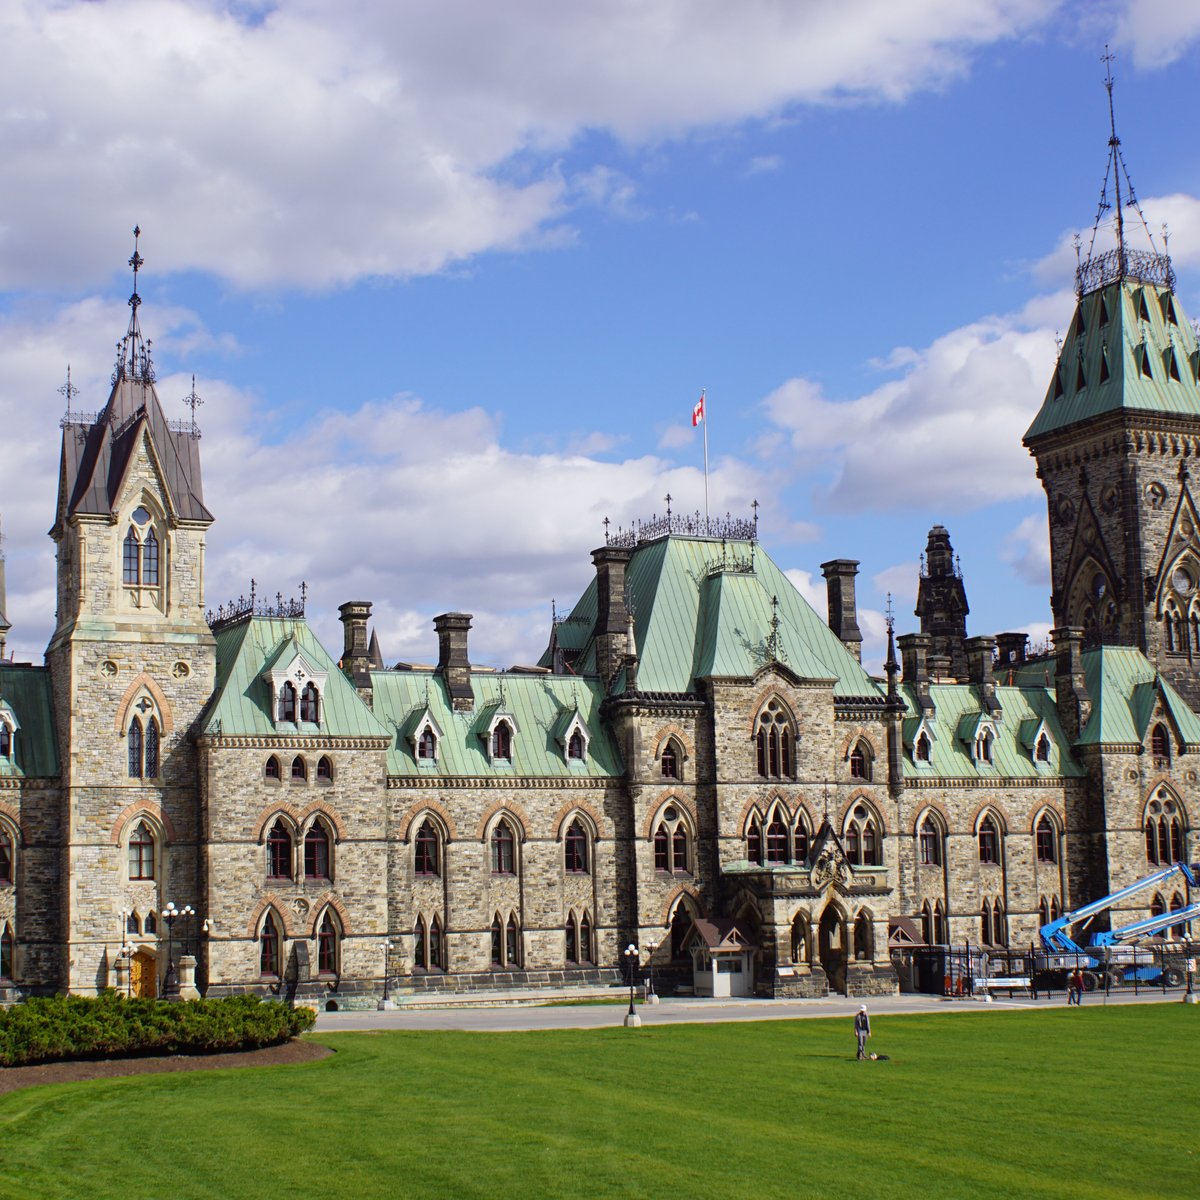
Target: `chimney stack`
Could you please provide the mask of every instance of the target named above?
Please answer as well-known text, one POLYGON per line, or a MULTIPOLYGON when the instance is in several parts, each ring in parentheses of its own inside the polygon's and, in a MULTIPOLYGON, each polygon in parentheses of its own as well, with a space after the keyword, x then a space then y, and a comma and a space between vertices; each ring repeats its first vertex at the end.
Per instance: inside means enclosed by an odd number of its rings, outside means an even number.
POLYGON ((933 716, 936 712, 930 696, 930 682, 927 660, 932 638, 926 634, 911 633, 900 636, 897 641, 901 654, 903 670, 902 681, 912 686, 914 690, 917 704, 923 716, 933 716))
POLYGON ((1029 634, 1022 632, 1006 632, 997 635, 998 656, 997 665, 1002 668, 1015 667, 1022 664, 1026 661, 1029 634))
POLYGON ((344 626, 344 647, 342 659, 342 670, 357 687, 370 687, 368 642, 367 629, 372 607, 371 602, 351 601, 339 605, 340 619, 344 626))
POLYGON ((862 636, 857 620, 855 581, 859 565, 859 560, 835 559, 820 565, 827 584, 828 623, 831 630, 854 656, 861 663, 862 636))
POLYGON ((1076 627, 1057 627, 1050 632, 1057 653, 1056 676, 1056 696, 1059 719, 1069 739, 1074 741, 1087 723, 1092 711, 1092 702, 1086 686, 1082 657, 1083 629, 1076 627))
POLYGON ((474 700, 468 651, 468 634, 472 619, 471 614, 461 613, 445 613, 434 618, 434 625, 439 639, 439 658, 437 670, 444 677, 453 708, 457 711, 471 711, 474 706, 474 700))
POLYGON ((1001 707, 996 697, 996 688, 993 671, 993 657, 996 645, 996 638, 989 636, 976 636, 966 639, 964 644, 967 660, 969 682, 979 688, 981 708, 996 720, 1001 718, 1001 707))
POLYGON ((625 661, 627 650, 627 616, 625 604, 625 571, 633 552, 627 548, 608 545, 591 552, 596 569, 597 591, 597 615, 594 631, 597 667, 603 687, 608 691, 616 674, 625 661))

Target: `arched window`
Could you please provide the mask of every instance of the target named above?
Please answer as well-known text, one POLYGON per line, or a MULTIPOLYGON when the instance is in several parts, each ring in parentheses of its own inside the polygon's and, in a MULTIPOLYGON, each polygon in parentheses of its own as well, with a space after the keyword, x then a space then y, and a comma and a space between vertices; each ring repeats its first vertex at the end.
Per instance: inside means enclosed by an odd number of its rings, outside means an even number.
POLYGON ((654 833, 655 870, 672 874, 691 873, 691 856, 690 835, 684 821, 682 811, 672 804, 665 808, 654 833))
POLYGON ((315 683, 310 680, 304 687, 300 700, 300 719, 302 722, 319 724, 319 694, 315 683))
POLYGON ((520 966, 520 946, 519 931, 515 918, 515 914, 510 914, 506 927, 505 938, 506 966, 520 966))
POLYGON ((1185 861, 1182 842, 1182 828, 1180 820, 1176 817, 1170 820, 1170 836, 1171 862, 1181 862, 1185 861))
POLYGON ((306 833, 304 841, 304 872, 306 878, 327 881, 332 878, 331 871, 331 855, 330 851, 331 841, 328 831, 321 821, 317 819, 306 833))
POLYGON ((327 909, 318 930, 317 947, 318 973, 322 975, 334 975, 338 973, 338 933, 330 913, 327 909))
MULTIPOLYGON (((1170 934, 1173 939, 1179 941, 1184 940, 1186 933, 1185 924, 1181 923, 1171 927, 1170 934)), ((1185 907, 1184 899, 1179 893, 1175 893, 1172 898, 1170 906, 1170 911, 1175 912, 1181 910, 1185 907)))
POLYGON ((502 720, 495 726, 492 736, 492 759, 497 760, 511 760, 512 754, 512 729, 508 722, 502 720))
POLYGON ((280 973, 280 941, 279 930, 273 913, 268 912, 261 928, 260 941, 260 975, 267 977, 278 977, 280 973))
POLYGON ((857 960, 869 960, 873 958, 873 925, 869 916, 865 911, 860 913, 855 922, 854 931, 854 955, 857 960))
POLYGON ((688 873, 690 869, 689 843, 686 830, 683 825, 679 823, 676 827, 672 836, 672 873, 688 873))
POLYGON ((874 822, 869 820, 863 825, 863 861, 865 865, 879 865, 879 850, 876 829, 874 822))
POLYGON ((429 926, 429 950, 428 969, 435 971, 445 970, 445 945, 439 917, 435 914, 429 926))
POLYGON ((584 739, 582 733, 577 729, 575 729, 568 740, 567 753, 568 758, 574 760, 583 760, 585 756, 584 749, 584 739))
POLYGON ((918 736, 914 745, 913 756, 915 761, 927 763, 930 761, 931 743, 928 735, 924 730, 918 736))
POLYGON ((278 721, 295 723, 297 700, 296 689, 290 681, 285 681, 279 690, 278 705, 278 721))
POLYGON ((421 731, 418 741, 418 759, 430 761, 436 760, 437 754, 437 739, 431 727, 427 723, 421 731))
POLYGON ((794 863, 803 864, 808 860, 809 846, 809 836, 807 827, 802 816, 798 816, 794 832, 794 863))
POLYGON ((1157 833, 1156 821, 1148 819, 1145 826, 1146 853, 1148 862, 1152 864, 1158 864, 1157 833))
POLYGON ((423 971, 427 970, 428 954, 428 948, 426 936, 426 925, 423 917, 418 916, 413 929, 413 965, 415 971, 423 971))
POLYGON ((587 873, 589 869, 588 840, 587 834, 580 821, 576 818, 567 829, 565 841, 565 853, 566 869, 568 873, 579 874, 587 873))
POLYGON ((565 934, 566 950, 565 957, 568 964, 578 964, 577 930, 574 915, 568 916, 565 928, 565 934))
POLYGON ((267 759, 264 769, 265 778, 277 780, 281 779, 281 770, 279 761, 277 757, 273 755, 267 759))
POLYGON ((922 934, 923 940, 926 945, 936 945, 933 924, 933 912, 930 903, 926 901, 922 909, 921 920, 922 918, 922 934))
POLYGON ((144 931, 147 936, 155 936, 157 933, 157 920, 154 911, 150 910, 147 914, 144 923, 144 931))
POLYGON ((1161 894, 1156 893, 1153 898, 1150 907, 1150 918, 1155 919, 1161 917, 1167 911, 1165 902, 1161 894))
POLYGON ((141 931, 140 919, 136 909, 126 916, 125 931, 127 935, 140 935, 141 931))
POLYGON ((865 781, 870 781, 872 777, 872 757, 869 748, 864 741, 860 739, 855 744, 850 756, 850 774, 853 779, 865 781))
POLYGON ((1159 723, 1153 727, 1151 738, 1151 751, 1157 766, 1169 765, 1170 759, 1170 740, 1166 725, 1159 723))
POLYGON ((144 766, 143 749, 143 727, 139 718, 134 717, 130 724, 127 735, 128 747, 128 774, 130 778, 142 778, 144 766))
POLYGON ((333 776, 333 767, 332 760, 327 756, 323 755, 318 761, 316 775, 318 782, 331 783, 333 776))
POLYGON ((271 879, 290 879, 292 875, 292 836, 282 821, 276 820, 269 830, 266 842, 267 854, 267 876, 271 879))
POLYGON ((809 924, 803 913, 798 913, 793 920, 791 927, 790 949, 791 961, 797 964, 802 964, 808 962, 809 950, 809 924))
POLYGON ((1038 736, 1035 747, 1035 760, 1040 763, 1050 763, 1051 745, 1048 735, 1044 731, 1038 736))
POLYGON ((758 818, 754 817, 748 823, 746 832, 747 856, 749 862, 759 865, 763 865, 763 853, 762 830, 758 818))
POLYGON ((935 866, 942 866, 942 833, 939 826, 932 817, 926 816, 920 827, 918 836, 919 850, 919 860, 922 865, 935 866))
POLYGON ((9 758, 12 756, 12 734, 10 728, 6 722, 0 720, 0 757, 9 758))
POLYGON ((142 574, 141 583, 148 586, 157 586, 159 582, 159 543, 152 528, 147 533, 142 550, 142 574))
POLYGON ((941 945, 948 944, 948 940, 945 913, 940 899, 934 906, 934 930, 935 944, 941 945))
POLYGON ((679 779, 679 758, 675 742, 671 740, 664 746, 660 759, 661 777, 668 779, 679 779))
POLYGON ((11 924, 6 923, 2 933, 0 933, 0 978, 9 981, 14 980, 14 959, 15 941, 11 924))
POLYGON ((1036 852, 1037 860, 1042 863, 1053 863, 1057 862, 1056 831, 1054 826, 1047 815, 1043 815, 1038 822, 1036 829, 1036 852))
POLYGON ((159 776, 159 764, 160 732, 158 723, 156 718, 152 716, 146 728, 145 743, 145 778, 154 779, 159 776))
POLYGON ((759 775, 768 778, 791 778, 793 774, 793 732, 790 718, 779 701, 772 698, 759 715, 756 725, 756 755, 759 775))
POLYGON ((592 929, 589 914, 585 911, 580 921, 579 936, 579 963, 589 963, 593 962, 592 929))
POLYGON ((654 833, 654 854, 656 871, 670 872, 670 841, 665 825, 660 824, 654 833))
POLYGON ((990 902, 986 900, 982 904, 980 929, 981 937, 981 942, 985 944, 990 944, 992 936, 992 919, 990 902))
POLYGON ((415 871, 417 875, 430 877, 440 875, 440 840, 437 828, 428 817, 419 828, 415 841, 415 871))
POLYGON ((993 931, 992 944, 999 946, 1007 946, 1007 937, 1004 910, 1001 902, 998 898, 993 907, 993 931))
POLYGON ((153 880, 155 876, 155 843, 153 834, 144 821, 138 823, 131 836, 128 847, 129 880, 153 880))
POLYGON ((1147 806, 1146 814, 1145 833, 1147 860, 1153 864, 1166 864, 1185 861, 1186 847, 1185 831, 1178 805, 1169 792, 1164 788, 1158 790, 1147 806))
POLYGON ((767 863, 773 865, 787 863, 789 858, 789 842, 788 829, 777 810, 767 828, 766 845, 766 857, 767 863))
POLYGON ((151 513, 143 506, 139 506, 131 515, 131 520, 122 543, 122 580, 126 586, 135 588, 139 586, 157 587, 160 581, 160 544, 153 527, 151 513))
POLYGON ((682 901, 676 906, 670 923, 671 941, 671 957, 674 962, 686 958, 684 947, 685 939, 693 924, 693 914, 682 901))
POLYGON ((848 860, 852 865, 861 865, 861 839, 858 826, 852 823, 847 830, 845 847, 848 860))
POLYGON ((1049 901, 1043 895, 1039 902, 1039 925, 1044 926, 1051 921, 1049 901))
POLYGON ((852 811, 847 820, 844 836, 847 859, 852 865, 875 866, 882 864, 882 856, 880 833, 878 823, 868 807, 862 803, 858 803, 852 811))
POLYGON ((500 820, 494 828, 491 839, 491 869, 493 874, 511 875, 515 874, 515 839, 512 829, 506 821, 500 820))
POLYGON ((130 527, 123 542, 123 583, 127 585, 138 585, 139 579, 140 543, 134 528, 130 527))
POLYGON ((1062 914, 1061 907, 1057 896, 1051 898, 1050 920, 1058 920, 1062 914))
POLYGON ((980 862, 986 864, 998 864, 1000 860, 999 855, 999 837, 996 823, 989 814, 980 823, 978 833, 978 854, 980 862))
POLYGON ((0 885, 11 885, 14 880, 14 853, 13 840, 7 832, 0 830, 0 885))
POLYGON ((504 948, 503 927, 500 920, 499 913, 495 915, 491 928, 490 949, 490 957, 492 966, 503 966, 504 948))
POLYGON ((992 763, 992 750, 994 735, 990 729, 984 728, 977 736, 975 742, 975 757, 977 762, 988 764, 992 763))
POLYGON ((307 780, 307 765, 303 756, 297 755, 293 760, 291 766, 291 779, 294 781, 303 781, 307 780))

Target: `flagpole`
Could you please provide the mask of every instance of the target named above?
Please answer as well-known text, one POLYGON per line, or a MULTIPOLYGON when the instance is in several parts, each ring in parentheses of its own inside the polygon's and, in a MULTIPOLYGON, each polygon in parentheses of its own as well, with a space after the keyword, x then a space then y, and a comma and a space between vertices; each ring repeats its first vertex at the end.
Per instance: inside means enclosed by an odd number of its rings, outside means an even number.
POLYGON ((706 391, 702 388, 701 401, 703 406, 702 411, 703 438, 704 448, 704 484, 705 506, 705 533, 709 533, 709 506, 708 483, 708 441, 707 437, 708 419, 707 406, 705 400, 706 391))

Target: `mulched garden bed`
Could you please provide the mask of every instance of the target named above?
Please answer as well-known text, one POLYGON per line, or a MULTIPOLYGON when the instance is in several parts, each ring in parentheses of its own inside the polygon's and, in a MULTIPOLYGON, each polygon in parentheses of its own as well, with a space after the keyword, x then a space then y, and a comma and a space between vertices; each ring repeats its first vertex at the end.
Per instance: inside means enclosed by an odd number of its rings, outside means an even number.
POLYGON ((217 1053, 206 1055, 187 1055, 58 1062, 27 1066, 0 1068, 0 1094, 31 1086, 135 1075, 200 1070, 280 1065, 305 1063, 322 1059, 334 1053, 330 1048, 315 1042, 293 1040, 282 1044, 251 1051, 217 1053))

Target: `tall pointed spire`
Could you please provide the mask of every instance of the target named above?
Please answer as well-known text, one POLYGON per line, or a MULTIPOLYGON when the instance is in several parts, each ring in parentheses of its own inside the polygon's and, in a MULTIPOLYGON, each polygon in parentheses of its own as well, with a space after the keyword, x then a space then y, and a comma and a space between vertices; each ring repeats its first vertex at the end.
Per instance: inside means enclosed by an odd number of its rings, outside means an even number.
POLYGON ((128 303, 131 313, 127 332, 117 346, 118 354, 112 382, 116 383, 119 379, 128 379, 145 384, 154 383, 154 374, 150 351, 152 342, 144 339, 141 332, 138 311, 142 302, 138 290, 138 274, 145 261, 139 251, 140 226, 135 226, 133 232, 135 239, 134 251, 128 261, 133 273, 133 289, 128 303))
MULTIPOLYGON (((1174 289, 1175 279, 1169 256, 1165 249, 1160 253, 1138 201, 1121 149, 1121 141, 1116 130, 1113 90, 1115 81, 1112 71, 1114 56, 1106 45, 1102 61, 1106 65, 1105 87, 1107 92, 1110 123, 1107 166, 1098 207, 1086 255, 1076 266, 1076 293, 1080 297, 1125 277, 1174 289), (1126 240, 1125 229, 1126 209, 1133 210, 1141 223, 1149 246, 1148 250, 1131 249, 1126 240), (1096 240, 1106 213, 1114 210, 1116 248, 1096 254, 1096 240), (1109 200, 1109 179, 1113 183, 1113 202, 1109 200)), ((1082 243, 1077 243, 1077 256, 1082 251, 1082 243)))

